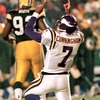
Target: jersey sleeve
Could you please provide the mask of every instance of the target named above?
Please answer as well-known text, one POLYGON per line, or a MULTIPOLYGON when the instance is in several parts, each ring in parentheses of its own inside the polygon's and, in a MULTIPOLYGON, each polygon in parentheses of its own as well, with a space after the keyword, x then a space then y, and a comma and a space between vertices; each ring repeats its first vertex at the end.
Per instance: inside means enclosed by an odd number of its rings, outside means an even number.
POLYGON ((45 31, 44 29, 42 36, 41 43, 47 46, 49 45, 52 39, 51 33, 50 29, 46 29, 45 31))
POLYGON ((35 29, 36 21, 39 15, 37 14, 39 13, 34 12, 33 15, 27 24, 25 28, 25 34, 29 37, 34 40, 37 40, 39 43, 41 40, 41 33, 35 29))
POLYGON ((82 39, 82 42, 84 42, 84 35, 81 31, 80 34, 80 35, 82 39))
MULTIPOLYGON (((37 18, 38 20, 39 14, 35 12, 34 11, 33 15, 27 24, 25 28, 25 34, 31 38, 31 39, 38 38, 37 40, 40 40, 41 38, 41 33, 37 31, 36 32, 35 26, 37 18)), ((49 44, 52 39, 51 33, 52 34, 53 33, 52 30, 48 29, 47 29, 43 31, 41 43, 43 43, 45 45, 49 44)))

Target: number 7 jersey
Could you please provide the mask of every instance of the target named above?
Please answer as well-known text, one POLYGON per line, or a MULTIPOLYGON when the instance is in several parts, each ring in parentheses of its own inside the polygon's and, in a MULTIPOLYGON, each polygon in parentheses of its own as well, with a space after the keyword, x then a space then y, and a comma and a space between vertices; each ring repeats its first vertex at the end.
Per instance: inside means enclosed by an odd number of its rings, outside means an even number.
POLYGON ((80 45, 84 39, 84 37, 83 33, 79 31, 75 31, 74 33, 70 35, 66 33, 62 32, 64 33, 59 33, 56 31, 51 29, 47 29, 47 31, 46 29, 42 35, 42 41, 41 39, 42 44, 44 44, 46 46, 47 50, 46 56, 44 62, 44 66, 43 71, 47 72, 56 73, 67 71, 69 71, 70 68, 73 62, 73 60, 74 58, 77 53, 78 49, 80 45))

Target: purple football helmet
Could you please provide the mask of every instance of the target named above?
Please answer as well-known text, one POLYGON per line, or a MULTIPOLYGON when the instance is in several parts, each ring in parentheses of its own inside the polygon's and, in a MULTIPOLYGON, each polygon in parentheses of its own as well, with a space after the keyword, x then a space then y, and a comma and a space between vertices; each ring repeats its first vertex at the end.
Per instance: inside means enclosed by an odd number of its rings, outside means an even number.
POLYGON ((58 20, 56 24, 57 30, 59 30, 61 32, 67 32, 65 33, 72 34, 75 30, 76 32, 77 27, 78 29, 77 24, 77 20, 73 15, 67 14, 69 15, 63 15, 60 20, 58 20))

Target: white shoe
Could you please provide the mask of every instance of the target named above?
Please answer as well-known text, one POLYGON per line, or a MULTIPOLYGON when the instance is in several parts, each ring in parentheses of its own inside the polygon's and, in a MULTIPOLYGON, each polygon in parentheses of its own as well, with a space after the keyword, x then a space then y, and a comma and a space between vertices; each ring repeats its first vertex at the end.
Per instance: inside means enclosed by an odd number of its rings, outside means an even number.
POLYGON ((98 94, 99 92, 100 94, 100 88, 98 84, 95 84, 91 87, 90 92, 90 96, 94 96, 98 94))
POLYGON ((23 93, 22 89, 18 88, 14 90, 15 94, 15 99, 17 100, 21 100, 22 98, 22 93, 23 93))

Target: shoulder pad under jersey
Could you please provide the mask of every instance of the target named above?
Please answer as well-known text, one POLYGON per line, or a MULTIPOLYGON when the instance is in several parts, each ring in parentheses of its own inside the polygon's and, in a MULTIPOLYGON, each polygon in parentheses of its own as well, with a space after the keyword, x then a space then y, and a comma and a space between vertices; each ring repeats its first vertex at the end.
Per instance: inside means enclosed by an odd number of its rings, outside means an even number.
POLYGON ((15 12, 19 13, 18 12, 17 10, 12 10, 8 12, 6 17, 8 20, 12 20, 12 14, 17 13, 15 12))

